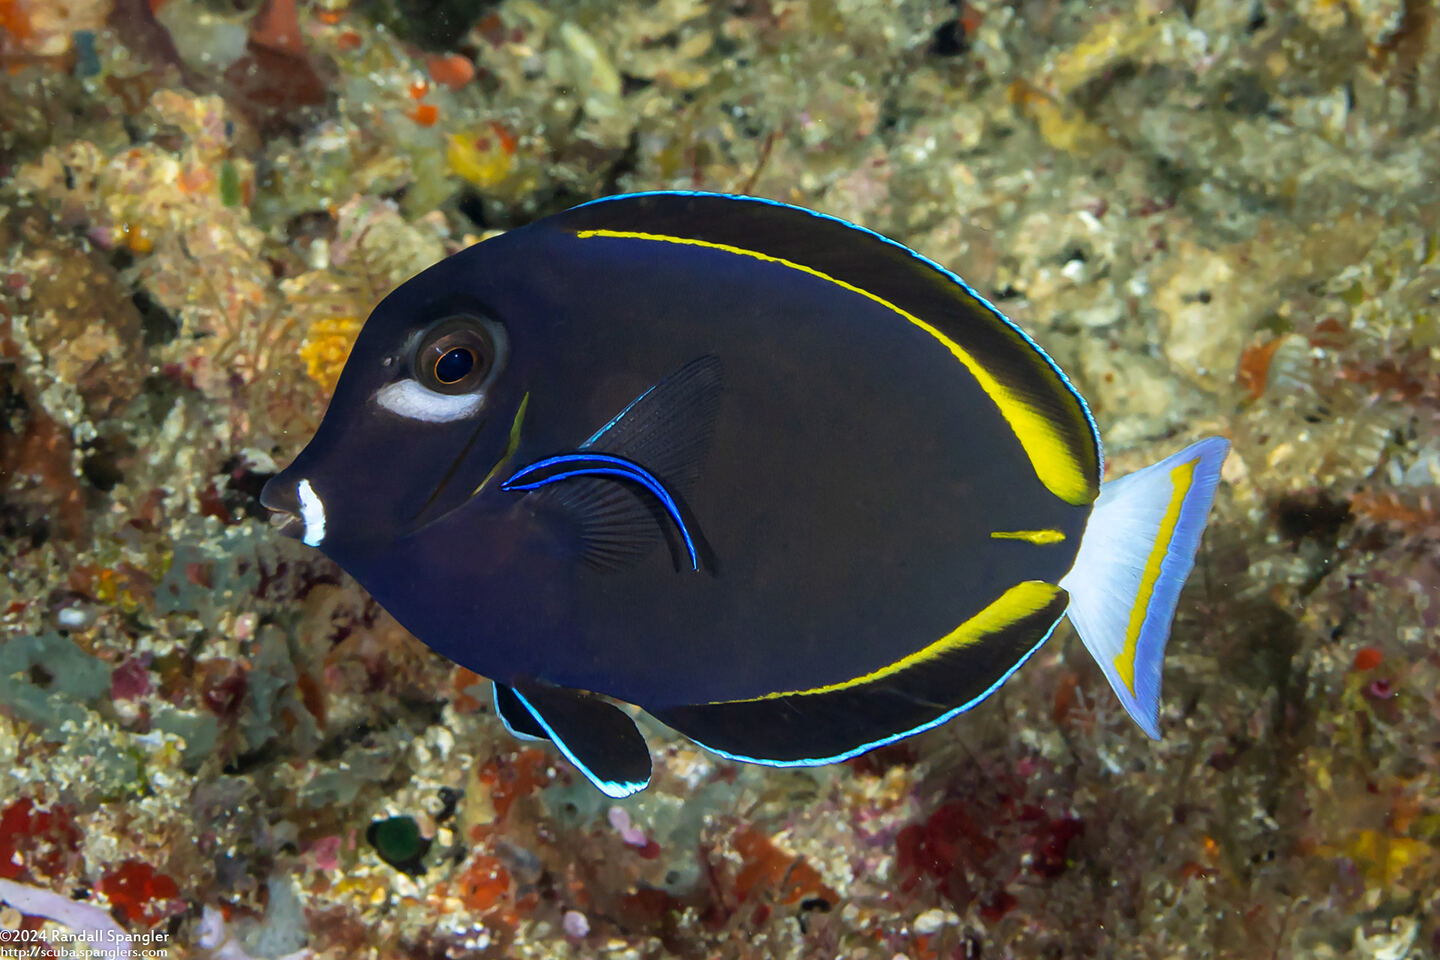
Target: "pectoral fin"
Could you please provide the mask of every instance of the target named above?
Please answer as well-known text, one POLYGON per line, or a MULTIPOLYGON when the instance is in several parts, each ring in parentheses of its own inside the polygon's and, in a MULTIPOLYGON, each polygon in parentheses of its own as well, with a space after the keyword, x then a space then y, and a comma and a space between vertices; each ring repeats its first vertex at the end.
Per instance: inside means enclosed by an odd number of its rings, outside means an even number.
POLYGON ((651 774, 651 761, 648 746, 631 718, 614 704, 594 694, 552 686, 534 681, 522 680, 513 684, 512 693, 538 726, 579 771, 607 796, 619 799, 640 791, 648 785, 651 774))
MULTIPOLYGON (((631 483, 653 496, 680 534, 692 570, 698 570, 698 557, 694 541, 678 503, 660 479, 640 465, 622 457, 591 453, 574 453, 554 456, 523 467, 501 486, 506 490, 532 490, 561 481, 587 480, 618 481, 631 483)), ((624 549, 643 535, 644 530, 654 524, 653 516, 642 516, 624 508, 623 501, 613 501, 602 509, 596 501, 605 501, 602 490, 587 496, 583 518, 589 522, 587 553, 596 552, 603 557, 624 549)))
POLYGON ((646 390, 574 451, 552 456, 520 468, 501 485, 508 491, 535 491, 574 521, 583 560, 596 568, 618 570, 640 561, 672 529, 682 564, 698 571, 703 545, 684 501, 699 475, 712 439, 722 386, 721 363, 715 356, 703 356, 689 363, 646 390))

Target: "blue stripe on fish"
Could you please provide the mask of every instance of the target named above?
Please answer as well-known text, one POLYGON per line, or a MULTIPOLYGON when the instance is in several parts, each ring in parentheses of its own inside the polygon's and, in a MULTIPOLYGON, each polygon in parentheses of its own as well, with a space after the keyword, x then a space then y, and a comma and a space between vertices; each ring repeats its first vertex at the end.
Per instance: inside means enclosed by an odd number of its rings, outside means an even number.
POLYGON ((640 465, 621 457, 596 453, 575 453, 553 456, 521 468, 500 486, 504 490, 531 490, 556 482, 583 476, 600 476, 632 481, 640 484, 658 499, 682 535, 693 572, 699 569, 698 556, 694 541, 676 502, 660 480, 640 465))

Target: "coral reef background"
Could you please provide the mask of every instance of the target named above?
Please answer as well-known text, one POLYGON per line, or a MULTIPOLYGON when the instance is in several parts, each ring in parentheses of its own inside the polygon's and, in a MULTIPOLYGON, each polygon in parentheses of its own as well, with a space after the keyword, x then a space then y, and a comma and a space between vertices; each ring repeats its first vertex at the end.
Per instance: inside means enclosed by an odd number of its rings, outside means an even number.
POLYGON ((1428 0, 476 0, 0 0, 0 876, 0 928, 65 937, 86 929, 156 936, 108 951, 195 957, 1033 958, 1440 957, 1440 126, 1440 27, 1428 0), (318 553, 272 535, 256 499, 261 484, 310 436, 356 329, 378 298, 407 276, 479 238, 604 193, 660 187, 748 192, 812 206, 894 236, 962 274, 1044 344, 1093 404, 1115 476, 1212 432, 1234 440, 1216 510, 1170 642, 1161 742, 1135 731, 1067 627, 990 702, 938 730, 837 767, 781 771, 727 764, 658 729, 655 785, 620 805, 602 798, 550 754, 507 737, 479 679, 426 650, 318 553))

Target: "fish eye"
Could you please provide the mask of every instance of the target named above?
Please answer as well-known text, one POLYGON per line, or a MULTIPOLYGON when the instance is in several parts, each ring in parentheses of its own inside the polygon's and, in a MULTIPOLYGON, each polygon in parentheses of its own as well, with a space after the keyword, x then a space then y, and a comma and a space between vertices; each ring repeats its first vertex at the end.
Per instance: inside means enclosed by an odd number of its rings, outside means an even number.
POLYGON ((421 385, 432 391, 452 395, 473 392, 482 386, 496 369, 500 351, 497 341, 503 334, 496 324, 472 316, 453 316, 433 326, 421 339, 414 355, 414 377, 421 385))
POLYGON ((444 385, 450 385, 461 381, 473 370, 478 358, 474 350, 468 347, 453 347, 436 361, 434 370, 435 380, 444 385))

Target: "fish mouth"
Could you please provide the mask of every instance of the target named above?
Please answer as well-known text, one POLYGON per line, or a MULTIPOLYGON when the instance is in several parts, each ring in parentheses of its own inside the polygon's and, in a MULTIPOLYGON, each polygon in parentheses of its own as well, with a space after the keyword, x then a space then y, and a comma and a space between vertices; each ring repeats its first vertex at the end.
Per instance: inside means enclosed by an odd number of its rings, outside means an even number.
POLYGON ((302 539, 304 535, 304 522, 300 514, 300 502, 297 483, 289 480, 282 480, 282 475, 277 475, 266 482, 259 499, 262 506, 270 511, 269 522, 272 529, 281 536, 294 539, 302 539))
POLYGON ((304 523, 301 517, 287 511, 271 509, 269 523, 272 530, 281 536, 298 540, 304 536, 304 523))

